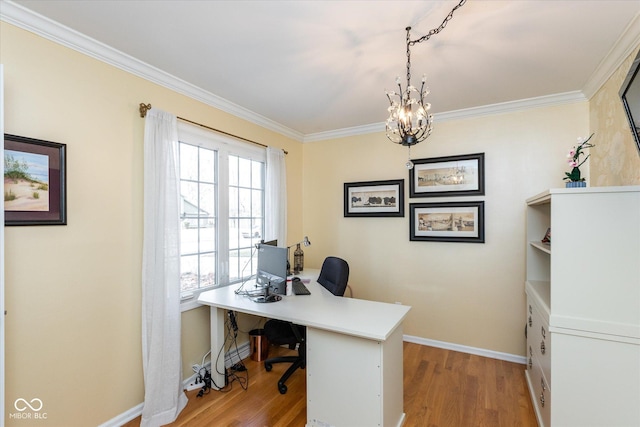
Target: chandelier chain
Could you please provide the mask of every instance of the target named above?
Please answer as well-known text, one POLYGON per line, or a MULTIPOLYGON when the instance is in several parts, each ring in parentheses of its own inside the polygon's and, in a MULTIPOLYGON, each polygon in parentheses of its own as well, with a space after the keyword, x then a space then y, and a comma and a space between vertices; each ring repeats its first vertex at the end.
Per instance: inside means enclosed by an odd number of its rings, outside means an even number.
POLYGON ((407 60, 407 84, 408 86, 411 78, 410 65, 411 67, 410 58, 410 47, 416 44, 430 39, 434 35, 439 33, 447 26, 448 22, 452 19, 454 12, 465 4, 467 0, 461 0, 450 12, 439 26, 431 30, 425 35, 418 39, 414 40, 410 40, 410 33, 411 27, 406 27, 407 34, 406 38, 407 48, 406 52, 407 60))
POLYGON ((407 30, 407 34, 406 38, 407 44, 407 49, 406 53, 407 57, 407 64, 406 68, 407 74, 407 86, 409 86, 411 77, 410 66, 411 66, 410 57, 410 30, 411 26, 406 29, 407 30))
POLYGON ((467 0, 459 0, 458 4, 453 8, 439 26, 431 30, 424 36, 415 40, 411 40, 410 31, 412 27, 406 27, 406 50, 407 62, 406 71, 407 75, 406 88, 403 90, 399 75, 395 80, 399 91, 385 91, 390 105, 387 110, 389 114, 386 124, 386 135, 391 142, 409 147, 409 158, 406 165, 409 170, 413 168, 410 151, 411 146, 423 141, 430 135, 432 130, 433 116, 429 111, 431 107, 430 103, 425 102, 424 98, 429 92, 429 88, 425 88, 426 76, 423 75, 421 86, 415 87, 411 85, 411 55, 410 50, 411 46, 429 39, 443 30, 451 19, 456 10, 464 5, 467 0))
POLYGON ((407 40, 408 44, 412 46, 416 44, 427 40, 434 35, 439 33, 446 27, 448 23, 452 18, 455 11, 466 3, 467 0, 461 0, 451 11, 443 21, 438 27, 431 30, 425 35, 418 39, 411 41, 407 40))

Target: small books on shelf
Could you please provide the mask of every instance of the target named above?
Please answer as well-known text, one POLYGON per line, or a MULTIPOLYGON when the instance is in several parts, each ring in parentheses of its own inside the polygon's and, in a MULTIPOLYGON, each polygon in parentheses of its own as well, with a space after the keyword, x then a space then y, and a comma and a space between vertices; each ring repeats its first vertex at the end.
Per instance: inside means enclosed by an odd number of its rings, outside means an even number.
POLYGON ((548 228, 542 240, 541 241, 542 243, 550 245, 551 243, 551 230, 552 229, 548 228))

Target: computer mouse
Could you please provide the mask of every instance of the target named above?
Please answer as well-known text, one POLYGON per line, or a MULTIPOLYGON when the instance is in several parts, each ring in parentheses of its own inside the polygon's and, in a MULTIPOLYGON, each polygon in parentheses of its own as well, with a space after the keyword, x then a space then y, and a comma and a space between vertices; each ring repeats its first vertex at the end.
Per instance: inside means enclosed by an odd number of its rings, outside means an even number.
POLYGON ((292 277, 291 281, 292 279, 292 282, 302 281, 301 280, 300 278, 296 276, 297 277, 292 277))

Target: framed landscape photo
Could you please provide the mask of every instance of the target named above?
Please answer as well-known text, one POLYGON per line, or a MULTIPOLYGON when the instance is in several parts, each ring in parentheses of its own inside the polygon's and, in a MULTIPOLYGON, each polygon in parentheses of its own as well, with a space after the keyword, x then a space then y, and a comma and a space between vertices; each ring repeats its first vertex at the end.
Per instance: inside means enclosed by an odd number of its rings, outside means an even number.
POLYGON ((58 143, 5 134, 4 139, 4 199, 5 225, 10 226, 33 225, 66 225, 66 145, 58 143))
POLYGON ((484 185, 484 153, 411 160, 415 166, 409 171, 410 187, 410 197, 432 197, 455 196, 476 196, 485 194, 484 185))
POLYGON ((484 243, 485 239, 484 230, 484 201, 468 202, 422 203, 410 204, 410 241, 417 241, 466 242, 471 243, 484 243))
POLYGON ((404 217, 404 179, 398 180, 376 181, 344 183, 344 217, 404 217))

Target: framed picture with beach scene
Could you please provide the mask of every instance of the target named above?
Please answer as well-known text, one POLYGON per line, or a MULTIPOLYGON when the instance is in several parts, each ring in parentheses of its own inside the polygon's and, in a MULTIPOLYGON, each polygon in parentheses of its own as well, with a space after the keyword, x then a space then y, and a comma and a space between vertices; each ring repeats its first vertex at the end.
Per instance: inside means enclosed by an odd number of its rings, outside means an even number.
POLYGON ((410 241, 417 241, 464 242, 471 243, 485 243, 484 222, 484 201, 468 202, 420 203, 410 204, 410 241))
POLYGON ((4 139, 4 200, 5 226, 46 225, 66 225, 66 145, 58 143, 5 134, 4 139))
POLYGON ((485 194, 484 185, 484 152, 472 154, 420 159, 412 160, 414 167, 409 171, 410 187, 410 197, 432 197, 455 196, 476 196, 485 194))

